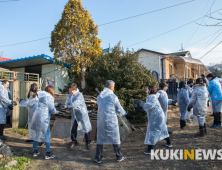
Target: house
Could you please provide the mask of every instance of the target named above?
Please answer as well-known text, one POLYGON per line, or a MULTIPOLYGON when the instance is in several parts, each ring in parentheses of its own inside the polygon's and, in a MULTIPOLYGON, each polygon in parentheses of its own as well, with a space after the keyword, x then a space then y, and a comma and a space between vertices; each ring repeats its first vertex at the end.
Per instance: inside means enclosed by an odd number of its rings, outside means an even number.
POLYGON ((27 57, 18 59, 2 61, 0 63, 0 67, 13 71, 21 73, 34 73, 39 75, 39 80, 40 80, 39 84, 41 84, 43 88, 42 88, 43 90, 46 85, 53 85, 55 89, 55 93, 59 93, 59 88, 62 89, 70 82, 68 75, 68 70, 71 66, 67 64, 64 64, 65 68, 61 68, 61 66, 55 64, 55 60, 51 57, 43 54, 42 55, 27 57))
MULTIPOLYGON (((12 59, 1 57, 0 58, 0 62, 12 60, 12 59)), ((6 70, 5 69, 0 67, 0 71, 6 70)))
POLYGON ((12 59, 1 57, 0 58, 0 62, 5 61, 7 61, 12 60, 12 59))
POLYGON ((141 49, 138 51, 139 57, 139 62, 143 65, 148 69, 151 70, 158 80, 165 79, 170 79, 172 75, 176 75, 178 79, 184 79, 192 78, 196 79, 196 78, 200 77, 201 74, 207 74, 211 72, 207 69, 207 68, 201 61, 197 59, 193 59, 189 51, 178 52, 174 53, 166 54, 146 49, 141 49))

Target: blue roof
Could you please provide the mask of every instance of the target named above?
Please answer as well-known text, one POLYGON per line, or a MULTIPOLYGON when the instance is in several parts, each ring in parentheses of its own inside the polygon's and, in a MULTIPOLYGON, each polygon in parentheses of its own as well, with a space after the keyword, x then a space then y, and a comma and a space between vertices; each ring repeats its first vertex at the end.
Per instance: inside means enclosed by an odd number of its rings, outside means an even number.
MULTIPOLYGON (((42 65, 50 63, 56 63, 56 61, 51 57, 44 54, 40 54, 42 55, 33 56, 22 58, 6 61, 0 62, 0 67, 7 68, 7 69, 23 67, 27 67, 37 65, 42 65)), ((65 63, 64 66, 67 68, 71 68, 71 65, 65 63)), ((60 61, 59 63, 61 63, 60 61)))
POLYGON ((110 52, 112 52, 112 49, 110 48, 105 48, 107 49, 103 49, 103 53, 110 52))

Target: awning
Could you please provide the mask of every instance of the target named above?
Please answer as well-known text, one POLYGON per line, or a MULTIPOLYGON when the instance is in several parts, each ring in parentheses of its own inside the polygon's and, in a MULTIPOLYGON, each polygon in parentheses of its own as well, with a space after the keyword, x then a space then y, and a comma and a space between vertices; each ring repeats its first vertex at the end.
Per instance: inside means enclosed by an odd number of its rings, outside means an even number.
POLYGON ((165 55, 164 58, 176 64, 181 64, 185 63, 184 64, 188 63, 191 64, 191 68, 194 70, 199 72, 200 69, 200 73, 206 73, 204 74, 210 73, 210 72, 200 60, 186 57, 179 56, 173 55, 165 55))
MULTIPOLYGON (((24 67, 28 67, 42 65, 46 64, 55 63, 55 60, 51 57, 43 54, 41 55, 28 57, 17 59, 6 61, 0 62, 0 67, 8 69, 19 68, 24 67)), ((68 64, 65 64, 63 65, 67 68, 68 68, 72 67, 68 64)))

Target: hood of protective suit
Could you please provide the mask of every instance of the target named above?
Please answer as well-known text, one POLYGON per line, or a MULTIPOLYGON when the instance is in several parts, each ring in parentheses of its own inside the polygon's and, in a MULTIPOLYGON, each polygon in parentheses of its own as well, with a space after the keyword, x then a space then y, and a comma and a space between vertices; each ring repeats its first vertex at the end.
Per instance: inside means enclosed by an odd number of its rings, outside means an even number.
POLYGON ((218 81, 220 83, 219 79, 216 77, 215 78, 211 80, 211 81, 215 80, 213 81, 218 81))
POLYGON ((160 94, 160 93, 164 93, 160 90, 156 93, 156 97, 159 98, 160 94))
POLYGON ((110 94, 114 94, 113 91, 107 88, 104 88, 102 92, 100 93, 100 97, 103 98, 104 98, 110 94))
POLYGON ((0 90, 4 89, 4 86, 2 85, 2 81, 0 84, 0 90))
POLYGON ((206 86, 206 84, 204 83, 202 84, 195 84, 193 87, 193 88, 202 86, 206 86))
POLYGON ((47 97, 49 97, 53 98, 51 94, 45 91, 40 91, 38 92, 37 92, 39 100, 39 102, 46 103, 48 102, 47 99, 48 101, 47 97))

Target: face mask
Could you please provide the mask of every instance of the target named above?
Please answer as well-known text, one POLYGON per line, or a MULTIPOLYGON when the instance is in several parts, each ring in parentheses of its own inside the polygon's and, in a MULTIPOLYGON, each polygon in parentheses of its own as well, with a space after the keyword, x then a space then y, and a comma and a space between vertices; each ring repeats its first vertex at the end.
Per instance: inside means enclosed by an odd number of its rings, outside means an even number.
POLYGON ((166 92, 168 90, 168 86, 165 90, 166 92))

